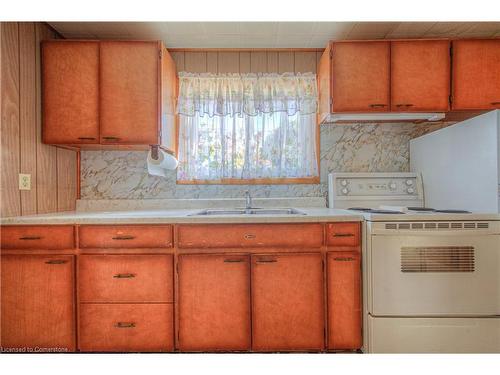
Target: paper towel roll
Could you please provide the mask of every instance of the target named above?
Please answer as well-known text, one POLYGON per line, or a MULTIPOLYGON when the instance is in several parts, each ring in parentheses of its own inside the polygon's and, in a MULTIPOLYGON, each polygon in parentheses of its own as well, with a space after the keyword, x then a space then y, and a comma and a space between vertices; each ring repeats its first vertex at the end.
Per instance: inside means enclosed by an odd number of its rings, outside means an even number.
POLYGON ((158 159, 156 160, 152 158, 151 153, 151 149, 148 153, 147 160, 148 174, 153 175, 164 177, 166 177, 169 170, 175 170, 178 165, 178 160, 172 155, 166 152, 161 149, 158 149, 158 159))

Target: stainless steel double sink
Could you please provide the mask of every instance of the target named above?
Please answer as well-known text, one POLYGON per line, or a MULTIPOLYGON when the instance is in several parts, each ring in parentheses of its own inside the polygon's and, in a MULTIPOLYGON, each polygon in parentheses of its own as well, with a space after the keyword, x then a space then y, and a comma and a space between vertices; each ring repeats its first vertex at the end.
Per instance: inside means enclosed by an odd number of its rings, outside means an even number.
POLYGON ((223 215, 308 215, 301 211, 294 208, 279 208, 275 209, 259 208, 255 208, 243 209, 236 208, 234 209, 205 209, 195 213, 190 214, 187 216, 200 216, 223 215))

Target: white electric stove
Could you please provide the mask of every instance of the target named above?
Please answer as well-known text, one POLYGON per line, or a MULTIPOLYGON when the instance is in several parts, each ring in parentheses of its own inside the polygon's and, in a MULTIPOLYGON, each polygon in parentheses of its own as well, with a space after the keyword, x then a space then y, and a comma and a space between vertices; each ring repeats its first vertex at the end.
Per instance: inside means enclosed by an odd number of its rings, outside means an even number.
POLYGON ((500 215, 456 210, 448 210, 444 207, 426 208, 424 203, 424 185, 420 176, 414 173, 337 173, 329 176, 329 207, 349 210, 364 215, 363 236, 363 254, 364 350, 371 353, 422 352, 500 352, 500 215))

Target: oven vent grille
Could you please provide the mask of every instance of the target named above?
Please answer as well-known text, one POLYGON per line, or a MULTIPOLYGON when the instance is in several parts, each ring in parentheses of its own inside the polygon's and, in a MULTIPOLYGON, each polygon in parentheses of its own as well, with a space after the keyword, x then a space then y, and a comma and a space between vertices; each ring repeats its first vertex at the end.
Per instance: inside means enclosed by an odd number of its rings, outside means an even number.
POLYGON ((475 256, 474 247, 470 246, 455 247, 452 246, 448 247, 401 247, 401 272, 408 273, 451 272, 474 272, 475 268, 475 256))
POLYGON ((417 230, 421 229, 432 230, 436 229, 439 230, 444 230, 481 229, 489 229, 489 223, 485 222, 445 222, 427 222, 425 223, 418 222, 414 223, 385 223, 385 229, 398 230, 416 229, 417 230))

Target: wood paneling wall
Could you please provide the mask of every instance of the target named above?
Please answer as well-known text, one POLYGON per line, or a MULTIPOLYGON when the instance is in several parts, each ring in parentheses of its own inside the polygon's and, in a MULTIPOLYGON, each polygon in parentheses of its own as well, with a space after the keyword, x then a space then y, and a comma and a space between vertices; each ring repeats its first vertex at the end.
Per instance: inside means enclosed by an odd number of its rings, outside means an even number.
POLYGON ((280 73, 289 72, 302 73, 309 72, 316 73, 318 63, 322 53, 320 50, 298 50, 261 50, 227 51, 221 50, 217 51, 211 50, 172 50, 171 53, 177 67, 177 71, 196 72, 225 73, 280 73))
POLYGON ((1 119, 1 156, 0 160, 1 176, 0 186, 1 192, 1 217, 47 213, 74 209, 77 196, 77 152, 42 144, 41 139, 42 116, 41 111, 41 67, 40 40, 57 38, 57 34, 44 23, 26 22, 20 23, 3 21, 0 25, 1 49, 0 59, 1 71, 0 83, 1 99, 0 111, 1 119), (31 190, 18 190, 19 173, 31 173, 31 190))

